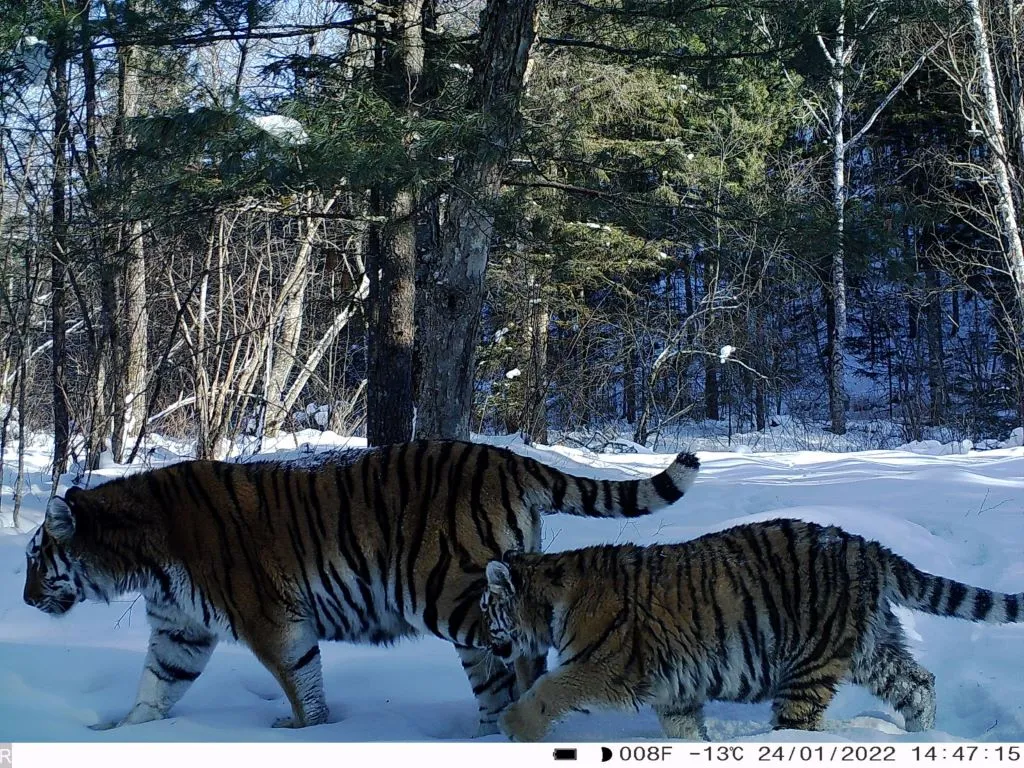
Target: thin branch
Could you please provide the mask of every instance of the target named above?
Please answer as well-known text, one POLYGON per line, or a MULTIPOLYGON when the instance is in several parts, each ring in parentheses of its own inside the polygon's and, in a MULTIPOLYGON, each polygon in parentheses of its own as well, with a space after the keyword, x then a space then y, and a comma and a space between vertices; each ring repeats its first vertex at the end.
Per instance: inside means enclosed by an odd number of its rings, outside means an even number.
POLYGON ((922 53, 915 62, 904 74, 898 82, 883 99, 861 127, 847 142, 847 148, 852 147, 869 131, 877 119, 888 105, 903 89, 912 76, 916 73, 927 59, 945 40, 939 40, 922 53))
POLYGON ((120 36, 108 31, 107 34, 113 38, 110 42, 99 42, 92 45, 90 50, 95 50, 133 46, 161 47, 170 46, 200 46, 225 41, 275 40, 303 36, 328 31, 351 28, 360 24, 376 21, 377 15, 369 15, 318 25, 298 25, 286 27, 265 27, 243 28, 235 30, 221 28, 211 29, 195 33, 163 37, 157 32, 151 32, 145 35, 120 36))

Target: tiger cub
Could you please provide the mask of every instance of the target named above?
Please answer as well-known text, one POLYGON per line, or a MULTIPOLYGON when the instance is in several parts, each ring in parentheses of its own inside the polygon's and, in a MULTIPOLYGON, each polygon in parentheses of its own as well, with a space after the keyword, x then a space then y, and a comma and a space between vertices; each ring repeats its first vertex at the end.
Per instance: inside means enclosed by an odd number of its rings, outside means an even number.
POLYGON ((750 702, 772 700, 774 728, 818 729, 840 681, 848 680, 867 687, 903 715, 908 732, 933 728, 936 709, 933 674, 916 662, 906 648, 902 629, 889 602, 932 614, 995 623, 1019 622, 1024 594, 1000 594, 922 572, 880 544, 835 528, 790 519, 739 526, 680 544, 651 546, 597 546, 554 554, 510 554, 487 565, 488 588, 481 601, 496 656, 508 659, 515 651, 535 655, 553 646, 561 665, 542 677, 499 718, 500 729, 515 741, 536 741, 570 709, 598 705, 627 708, 651 703, 668 738, 707 739, 701 709, 707 700, 750 702))
MULTIPOLYGON (((480 733, 496 733, 496 715, 515 697, 516 676, 492 656, 479 610, 487 562, 509 549, 539 549, 542 513, 559 512, 592 517, 628 517, 649 514, 678 500, 692 483, 700 465, 692 454, 680 454, 667 469, 650 479, 611 481, 577 478, 499 447, 450 441, 419 441, 329 457, 323 466, 268 462, 238 463, 191 461, 125 477, 87 490, 74 488, 49 502, 44 522, 28 543, 24 602, 50 614, 62 615, 83 599, 108 601, 125 592, 142 592, 152 633, 134 706, 118 725, 163 719, 203 670, 220 638, 243 642, 274 675, 291 703, 292 714, 275 725, 297 727, 325 723, 328 717, 319 656, 319 640, 388 643, 405 636, 429 633, 454 643, 480 707, 480 733)), ((526 688, 542 669, 542 658, 519 659, 520 686, 526 688)))

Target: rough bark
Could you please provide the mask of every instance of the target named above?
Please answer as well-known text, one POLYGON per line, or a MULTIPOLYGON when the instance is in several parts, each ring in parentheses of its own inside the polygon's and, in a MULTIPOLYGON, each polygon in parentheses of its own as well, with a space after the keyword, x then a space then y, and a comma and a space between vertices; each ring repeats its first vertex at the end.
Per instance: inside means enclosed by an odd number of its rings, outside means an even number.
MULTIPOLYGON (((148 378, 148 296, 146 276, 147 267, 143 233, 143 221, 127 216, 119 240, 114 270, 117 276, 116 307, 117 326, 112 337, 112 360, 116 363, 110 370, 114 379, 112 389, 112 453, 116 461, 123 461, 127 450, 143 426, 148 378)), ((128 128, 128 122, 143 112, 143 91, 142 76, 147 58, 142 48, 134 45, 121 45, 118 49, 118 106, 115 151, 122 152, 130 148, 132 141, 128 128)), ((122 194, 128 195, 135 180, 122 173, 122 194)))
MULTIPOLYGON (((416 271, 415 190, 384 183, 373 192, 373 211, 386 220, 372 229, 367 248, 367 272, 369 279, 369 294, 367 390, 367 440, 370 445, 382 445, 410 440, 413 436, 414 393, 413 386, 413 363, 415 332, 416 271)), ((415 117, 415 98, 423 72, 424 54, 422 15, 424 0, 405 0, 396 3, 392 34, 394 42, 390 49, 377 48, 376 65, 393 103, 411 119, 415 117)))
POLYGON ((69 90, 67 46, 65 40, 59 37, 53 44, 53 57, 51 94, 54 107, 52 149, 52 167, 51 201, 52 209, 51 232, 51 298, 50 309, 53 339, 52 358, 53 426, 54 430, 53 489, 57 490, 57 478, 66 471, 70 444, 70 404, 68 399, 67 373, 66 319, 68 239, 67 202, 67 146, 69 131, 68 98, 69 90))
POLYGON ((400 190, 384 211, 388 223, 371 233, 367 261, 370 315, 368 326, 369 364, 367 374, 367 440, 370 445, 383 445, 410 440, 413 436, 413 348, 415 336, 415 280, 416 260, 414 223, 415 203, 413 193, 400 190))
POLYGON ((97 74, 92 48, 91 1, 84 0, 78 10, 81 19, 80 40, 82 51, 83 92, 86 112, 85 135, 87 176, 86 183, 95 224, 90 230, 91 257, 95 259, 100 285, 100 313, 96 327, 91 327, 89 335, 93 363, 90 375, 89 417, 85 425, 85 459, 87 468, 93 470, 99 467, 101 454, 105 447, 105 438, 109 435, 111 409, 116 398, 108 389, 111 381, 107 373, 114 372, 113 379, 120 367, 116 344, 118 315, 116 275, 112 274, 108 256, 110 250, 116 248, 116 243, 107 231, 108 211, 101 201, 100 189, 102 184, 98 151, 97 74))
POLYGON ((124 336, 124 364, 121 380, 123 384, 120 388, 123 396, 115 400, 115 417, 112 444, 112 451, 116 461, 123 461, 125 452, 143 427, 146 412, 146 392, 148 381, 148 333, 149 319, 148 308, 147 265, 143 239, 143 223, 136 220, 128 224, 127 264, 125 272, 123 313, 125 326, 122 332, 124 336))
POLYGON ((437 252, 426 254, 426 278, 419 287, 417 299, 417 332, 420 336, 417 436, 468 439, 472 408, 476 349, 484 286, 494 224, 494 207, 499 195, 502 177, 520 132, 520 101, 527 81, 531 50, 538 33, 538 0, 489 0, 481 15, 478 64, 474 74, 475 108, 480 111, 482 130, 474 146, 456 160, 437 252))

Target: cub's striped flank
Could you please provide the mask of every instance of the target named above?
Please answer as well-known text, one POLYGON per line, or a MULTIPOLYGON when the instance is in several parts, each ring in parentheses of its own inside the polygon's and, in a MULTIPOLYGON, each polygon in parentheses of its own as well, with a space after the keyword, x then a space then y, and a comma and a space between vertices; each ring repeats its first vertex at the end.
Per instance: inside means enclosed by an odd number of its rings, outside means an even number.
POLYGON ((487 564, 488 587, 481 602, 495 654, 509 658, 554 647, 559 653, 560 667, 543 677, 501 717, 503 731, 517 740, 538 740, 559 717, 579 707, 653 705, 667 736, 692 739, 703 737, 702 706, 708 700, 751 702, 772 700, 775 728, 819 729, 839 682, 848 680, 866 687, 902 714, 908 732, 933 728, 936 711, 934 676, 908 653, 902 627, 890 607, 895 604, 937 615, 991 623, 1023 622, 1024 593, 1003 594, 923 572, 884 546, 837 528, 792 519, 742 525, 677 545, 592 547, 554 554, 514 554, 487 564))

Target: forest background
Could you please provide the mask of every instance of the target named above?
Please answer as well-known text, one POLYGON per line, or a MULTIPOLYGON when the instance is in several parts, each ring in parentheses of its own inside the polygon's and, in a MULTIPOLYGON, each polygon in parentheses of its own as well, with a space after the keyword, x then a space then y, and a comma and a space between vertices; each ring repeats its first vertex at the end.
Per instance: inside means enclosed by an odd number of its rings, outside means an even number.
POLYGON ((366 437, 370 444, 475 433, 519 433, 530 442, 569 440, 600 448, 621 437, 652 448, 669 435, 766 431, 781 425, 841 436, 858 424, 884 422, 886 439, 999 437, 1024 424, 1024 259, 1020 223, 1024 174, 1024 3, 1013 0, 431 0, 355 3, 332 0, 0 0, 0 452, 17 462, 15 504, 21 499, 25 447, 34 433, 53 439, 53 473, 139 460, 151 433, 187 440, 198 457, 225 457, 239 442, 256 452, 265 438, 307 427, 366 437))

